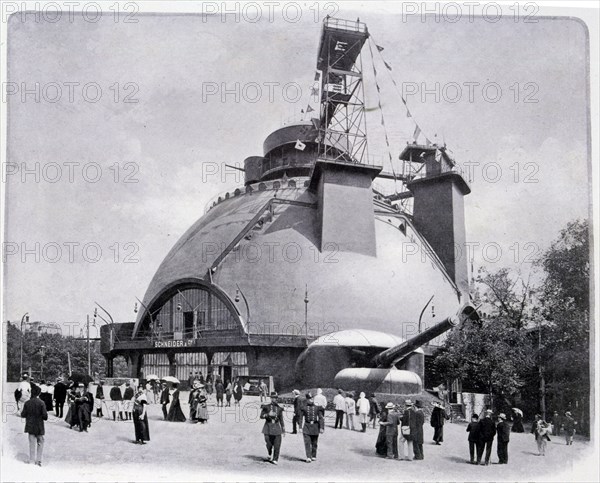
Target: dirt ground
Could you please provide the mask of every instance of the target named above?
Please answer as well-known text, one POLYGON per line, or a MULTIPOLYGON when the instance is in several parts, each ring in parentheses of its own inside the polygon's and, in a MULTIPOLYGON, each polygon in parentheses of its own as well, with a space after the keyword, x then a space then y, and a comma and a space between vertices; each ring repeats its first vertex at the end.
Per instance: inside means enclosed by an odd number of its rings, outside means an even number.
MULTIPOLYGON (((269 481, 456 481, 598 481, 598 466, 597 451, 590 442, 578 437, 572 446, 566 446, 563 438, 556 437, 549 443, 546 457, 538 457, 535 442, 530 434, 512 434, 509 446, 509 465, 498 465, 495 444, 491 467, 469 465, 466 424, 446 424, 445 429, 445 442, 437 447, 431 440, 433 429, 426 423, 425 460, 408 462, 381 458, 376 455, 374 447, 378 430, 370 427, 366 434, 355 431, 333 429, 334 413, 328 412, 325 432, 319 439, 318 461, 305 463, 302 435, 287 434, 283 440, 279 465, 275 466, 266 461, 266 451, 262 434, 258 397, 244 397, 241 407, 217 408, 212 399, 208 424, 172 423, 163 421, 160 406, 152 403, 149 408, 150 442, 143 446, 134 444, 134 430, 132 421, 120 422, 95 417, 88 433, 71 430, 65 422, 51 415, 46 425, 46 438, 43 467, 25 464, 28 458, 28 436, 23 432, 24 422, 17 413, 10 385, 5 385, 3 401, 2 448, 2 481, 117 481, 179 481, 184 480, 269 481)), ((286 407, 286 430, 291 431, 291 407, 286 407)), ((187 417, 189 410, 185 403, 182 408, 187 417)), ((181 400, 187 400, 186 392, 181 400)))

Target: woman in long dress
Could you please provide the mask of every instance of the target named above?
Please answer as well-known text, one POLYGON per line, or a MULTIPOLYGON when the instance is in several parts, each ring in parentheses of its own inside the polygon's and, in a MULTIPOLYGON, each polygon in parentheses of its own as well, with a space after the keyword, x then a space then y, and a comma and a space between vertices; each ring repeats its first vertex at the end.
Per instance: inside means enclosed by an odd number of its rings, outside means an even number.
POLYGON ((391 405, 388 403, 379 413, 380 426, 378 435, 375 446, 377 454, 381 456, 387 456, 387 433, 386 426, 388 413, 391 405))
POLYGON ((180 392, 177 384, 170 383, 171 387, 169 390, 170 398, 171 402, 167 416, 167 420, 173 422, 185 422, 186 418, 181 408, 180 399, 180 392))
POLYGON ((513 413, 513 424, 511 430, 512 432, 519 433, 523 433, 524 429, 522 421, 522 417, 523 417, 521 410, 520 411, 517 407, 512 409, 513 413))
POLYGON ((144 388, 141 384, 139 387, 133 403, 133 410, 132 412, 134 425, 136 444, 145 444, 145 442, 150 440, 147 413, 147 407, 148 403, 144 388))
POLYGON ((190 413, 189 415, 190 421, 194 422, 198 421, 196 416, 199 399, 202 385, 198 380, 194 380, 192 384, 192 389, 190 392, 188 401, 190 409, 190 413))
POLYGON ((536 424, 537 425, 535 433, 534 432, 538 450, 538 455, 545 456, 545 452, 547 445, 547 441, 551 441, 548 435, 549 431, 549 425, 543 419, 539 419, 536 424))
POLYGON ((235 405, 240 405, 240 402, 243 396, 243 390, 239 382, 239 379, 236 379, 233 388, 233 396, 235 401, 235 405))
POLYGON ((67 396, 68 410, 65 418, 65 422, 69 425, 71 430, 75 426, 79 426, 79 421, 78 414, 76 408, 76 399, 78 399, 80 395, 77 390, 78 389, 74 386, 68 391, 67 396))

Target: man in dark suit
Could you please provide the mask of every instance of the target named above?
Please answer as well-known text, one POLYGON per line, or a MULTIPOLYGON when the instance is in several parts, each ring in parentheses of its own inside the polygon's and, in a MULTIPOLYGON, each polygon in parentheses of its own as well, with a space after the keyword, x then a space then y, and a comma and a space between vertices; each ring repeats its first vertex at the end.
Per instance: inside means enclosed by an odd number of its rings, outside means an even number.
POLYGON ((504 413, 500 413, 498 417, 499 422, 496 428, 497 433, 498 437, 497 442, 497 452, 499 460, 499 464, 508 464, 508 445, 510 437, 510 426, 506 421, 506 417, 504 413))
POLYGON ((104 398, 105 398, 104 393, 103 387, 104 381, 100 379, 98 386, 96 390, 96 398, 99 402, 99 406, 97 408, 96 412, 96 416, 100 418, 103 417, 103 410, 102 406, 104 398))
POLYGON ((132 420, 133 403, 133 399, 135 395, 134 391, 129 381, 126 383, 126 387, 123 394, 123 411, 125 414, 125 420, 132 420))
POLYGON ((305 397, 306 399, 306 404, 301 409, 301 415, 302 427, 306 457, 306 461, 310 462, 317 459, 318 438, 324 431, 324 407, 315 405, 311 394, 307 393, 305 397))
POLYGON ((485 417, 480 420, 479 425, 479 431, 481 444, 478 448, 477 455, 477 464, 489 465, 491 454, 493 441, 496 433, 496 427, 492 419, 491 420, 492 411, 488 409, 485 412, 485 417), (485 463, 481 462, 484 448, 485 448, 485 463))
POLYGON ((44 436, 45 432, 44 423, 48 418, 46 407, 44 403, 38 397, 41 392, 39 387, 32 388, 31 397, 24 405, 21 415, 26 421, 24 432, 28 433, 29 443, 29 452, 30 454, 28 463, 35 462, 35 465, 42 466, 42 462, 44 443, 44 436), (37 456, 36 454, 37 447, 37 456))
POLYGON ((166 383, 164 381, 163 383, 163 388, 160 397, 160 403, 161 403, 164 420, 166 420, 168 415, 167 405, 168 406, 170 402, 170 396, 169 389, 166 383))
POLYGON ((285 435, 285 428, 283 414, 283 408, 278 403, 278 393, 272 392, 270 397, 272 402, 262 406, 260 418, 266 420, 262 430, 266 444, 269 457, 269 461, 273 464, 277 464, 279 456, 282 439, 285 435))
POLYGON ((113 417, 113 421, 116 421, 116 415, 118 411, 120 420, 123 420, 122 407, 121 405, 122 401, 122 394, 120 388, 115 381, 109 393, 109 396, 112 402, 111 402, 113 417))
POLYGON ((423 427, 425 420, 425 416, 422 408, 423 406, 421 400, 416 400, 415 405, 415 409, 411 409, 412 413, 410 416, 410 437, 413 444, 414 460, 424 460, 423 441, 424 443, 423 427))
POLYGON ((447 418, 444 408, 439 403, 433 402, 434 407, 431 414, 430 423, 434 430, 433 441, 437 444, 435 445, 440 445, 443 441, 443 429, 444 423, 447 418))
POLYGON ((54 388, 55 413, 58 418, 63 418, 63 412, 64 404, 66 399, 67 391, 67 387, 63 382, 62 378, 58 378, 54 388))
POLYGON ((302 398, 300 396, 300 391, 294 388, 293 392, 294 396, 294 404, 293 402, 294 413, 292 421, 293 423, 292 434, 297 434, 297 427, 302 428, 302 421, 301 416, 303 404, 302 398))

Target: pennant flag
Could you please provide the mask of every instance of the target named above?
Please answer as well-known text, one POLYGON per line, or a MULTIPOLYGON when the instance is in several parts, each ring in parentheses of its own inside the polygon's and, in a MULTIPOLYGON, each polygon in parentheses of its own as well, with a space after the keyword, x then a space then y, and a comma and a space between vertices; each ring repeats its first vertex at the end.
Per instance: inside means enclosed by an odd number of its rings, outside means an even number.
POLYGON ((304 109, 301 109, 301 113, 304 114, 304 109))
POLYGON ((295 149, 302 151, 306 148, 306 145, 303 143, 298 139, 295 144, 295 149))
POLYGON ((406 117, 408 118, 412 118, 412 116, 409 110, 408 109, 407 107, 406 113, 406 117))
POLYGON ((385 48, 376 44, 376 47, 379 52, 383 51, 384 49, 385 48))
POLYGON ((309 105, 306 110, 307 113, 312 112, 315 110, 309 105))
POLYGON ((416 126, 413 135, 413 140, 416 141, 417 141, 419 136, 421 132, 421 128, 417 125, 416 126))
POLYGON ((384 64, 388 70, 392 71, 392 67, 386 62, 384 60, 384 64))

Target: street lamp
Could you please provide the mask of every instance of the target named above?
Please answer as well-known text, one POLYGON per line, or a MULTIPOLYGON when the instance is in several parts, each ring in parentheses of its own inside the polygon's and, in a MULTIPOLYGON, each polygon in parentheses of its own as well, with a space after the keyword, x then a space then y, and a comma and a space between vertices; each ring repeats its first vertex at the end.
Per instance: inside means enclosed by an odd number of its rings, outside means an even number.
POLYGON ((41 364, 40 375, 40 379, 43 380, 43 370, 44 356, 45 346, 43 345, 40 346, 41 364))
POLYGON ((308 291, 307 286, 306 284, 305 291, 305 296, 304 300, 305 306, 305 342, 308 347, 308 324, 307 320, 308 308, 309 301, 308 296, 308 291))
POLYGON ((21 320, 20 329, 21 334, 20 347, 20 373, 22 377, 23 371, 23 325, 24 321, 29 322, 29 314, 25 313, 22 318, 21 320))

